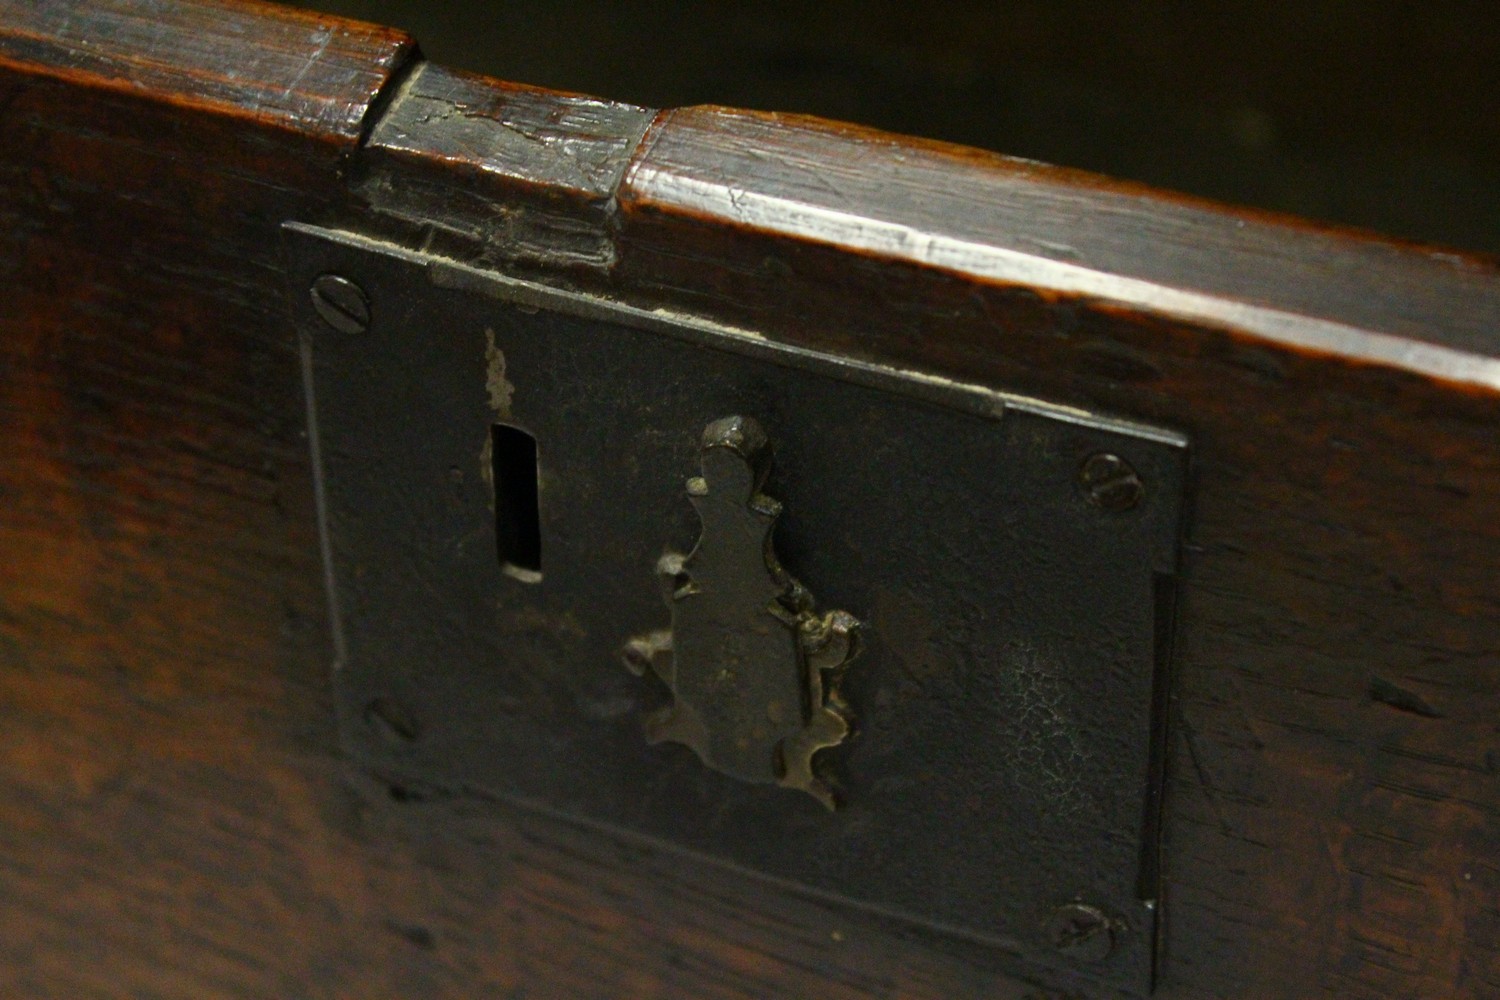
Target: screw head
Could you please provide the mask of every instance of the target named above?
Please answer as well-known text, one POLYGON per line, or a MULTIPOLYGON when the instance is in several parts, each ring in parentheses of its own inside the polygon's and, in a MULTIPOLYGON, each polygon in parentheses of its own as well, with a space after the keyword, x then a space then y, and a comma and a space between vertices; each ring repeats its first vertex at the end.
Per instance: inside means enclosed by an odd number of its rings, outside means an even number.
POLYGON ((332 328, 342 333, 351 334, 360 333, 367 329, 370 321, 370 312, 368 299, 363 290, 352 281, 337 274, 327 273, 315 278, 310 290, 313 305, 320 317, 332 328))
POLYGON ((1108 916, 1096 907, 1076 902, 1057 907, 1048 922, 1046 930, 1048 942, 1059 953, 1083 962, 1096 963, 1108 957, 1114 946, 1114 929, 1108 916))
POLYGON ((1093 505, 1109 512, 1120 513, 1136 507, 1144 496, 1144 485, 1134 468, 1118 455, 1100 452, 1089 456, 1079 468, 1078 485, 1086 499, 1093 505))
POLYGON ((631 673, 637 676, 644 676, 651 665, 651 658, 649 646, 644 640, 637 638, 629 641, 622 650, 622 657, 627 668, 631 673))

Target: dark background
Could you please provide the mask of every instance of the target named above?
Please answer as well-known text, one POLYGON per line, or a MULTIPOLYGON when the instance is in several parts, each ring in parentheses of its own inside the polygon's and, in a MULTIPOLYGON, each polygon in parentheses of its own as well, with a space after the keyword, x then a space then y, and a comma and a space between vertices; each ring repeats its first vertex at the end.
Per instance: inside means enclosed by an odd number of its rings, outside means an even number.
POLYGON ((1432 4, 1379 0, 1221 0, 1196 4, 1163 0, 1024 0, 987 4, 933 0, 917 3, 860 2, 738 3, 481 2, 470 0, 315 0, 307 6, 409 29, 434 61, 520 82, 589 93, 653 107, 709 103, 816 114, 1077 167, 1209 197, 1377 229, 1393 235, 1494 253, 1500 247, 1500 0, 1432 4))

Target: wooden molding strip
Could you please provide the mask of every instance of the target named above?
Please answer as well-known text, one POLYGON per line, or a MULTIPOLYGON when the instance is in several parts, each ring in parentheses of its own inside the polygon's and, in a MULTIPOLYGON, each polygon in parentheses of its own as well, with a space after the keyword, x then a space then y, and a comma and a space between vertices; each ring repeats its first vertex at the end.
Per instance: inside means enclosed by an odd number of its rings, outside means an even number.
POLYGON ((1060 168, 803 117, 700 107, 655 113, 628 105, 522 87, 421 64, 395 95, 361 154, 356 188, 377 214, 400 221, 470 263, 578 272, 592 269, 623 293, 661 282, 661 256, 675 253, 684 233, 717 230, 722 237, 691 273, 674 274, 670 294, 715 296, 704 284, 716 270, 753 271, 763 263, 766 241, 816 245, 841 254, 944 271, 961 279, 1033 289, 1039 295, 1088 300, 1258 338, 1290 349, 1404 370, 1490 390, 1500 389, 1500 269, 1484 258, 1172 195, 1060 168))
POLYGON ((82 91, 104 89, 170 104, 272 125, 353 147, 363 133, 366 116, 389 81, 417 53, 413 39, 397 30, 252 0, 175 0, 145 4, 134 0, 8 0, 0 5, 0 64, 31 76, 63 80, 82 91))

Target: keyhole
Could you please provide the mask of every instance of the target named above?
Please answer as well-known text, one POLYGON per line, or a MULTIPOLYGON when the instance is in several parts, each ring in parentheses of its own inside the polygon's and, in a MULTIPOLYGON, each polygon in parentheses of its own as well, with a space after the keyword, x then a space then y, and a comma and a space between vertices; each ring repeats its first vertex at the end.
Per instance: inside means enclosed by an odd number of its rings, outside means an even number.
POLYGON ((536 583, 542 579, 541 567, 538 478, 538 451, 535 437, 518 427, 497 423, 492 428, 492 468, 495 499, 496 535, 499 561, 504 572, 521 582, 536 583))

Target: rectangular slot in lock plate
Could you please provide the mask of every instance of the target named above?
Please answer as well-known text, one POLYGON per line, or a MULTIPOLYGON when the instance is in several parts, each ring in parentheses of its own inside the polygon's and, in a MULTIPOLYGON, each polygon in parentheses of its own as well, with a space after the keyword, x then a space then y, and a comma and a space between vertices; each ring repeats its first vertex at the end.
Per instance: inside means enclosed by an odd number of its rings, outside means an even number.
POLYGON ((646 836, 901 922, 1047 985, 1140 997, 1150 992, 1157 923, 1157 834, 1172 596, 1188 448, 1179 434, 975 387, 775 344, 754 335, 509 279, 350 235, 290 224, 286 230, 291 298, 302 339, 338 662, 337 687, 345 746, 358 761, 392 780, 479 791, 646 836))

